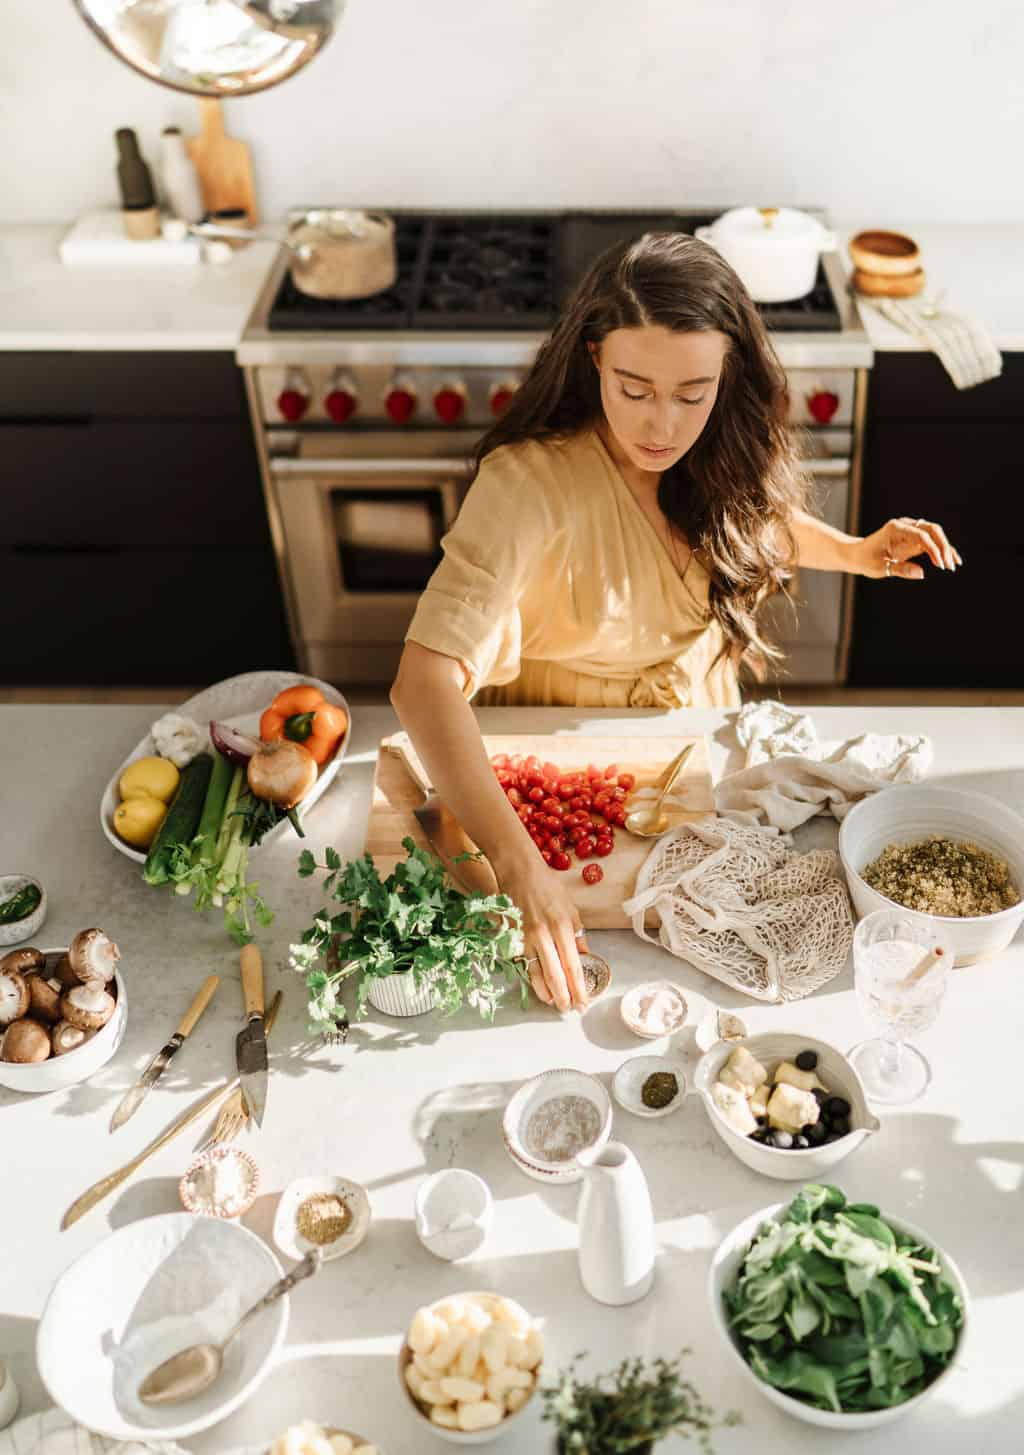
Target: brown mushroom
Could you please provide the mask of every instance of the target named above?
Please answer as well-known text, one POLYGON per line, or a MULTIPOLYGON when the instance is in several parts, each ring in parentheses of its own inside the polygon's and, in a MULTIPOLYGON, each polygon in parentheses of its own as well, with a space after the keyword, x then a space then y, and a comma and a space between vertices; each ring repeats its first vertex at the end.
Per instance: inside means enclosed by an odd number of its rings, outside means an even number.
POLYGON ((19 1019, 27 1013, 30 1003, 28 984, 24 976, 14 968, 0 973, 0 1026, 8 1026, 19 1019))
POLYGON ((120 952, 116 944, 99 928, 91 928, 78 933, 71 942, 68 953, 71 967, 80 983, 98 982, 105 984, 113 978, 120 952))
POLYGON ((112 995, 98 983, 77 985, 65 993, 60 1004, 63 1019, 73 1025, 85 1030, 97 1030, 108 1022, 114 1013, 116 1003, 112 995))
POLYGON ((29 1014, 40 1020, 52 1023, 61 1019, 61 984, 57 979, 48 980, 38 973, 30 977, 27 982, 30 1000, 29 1014))
POLYGON ((25 947, 9 952, 0 959, 0 976, 8 970, 13 970, 26 977, 45 969, 46 962, 44 954, 39 950, 33 947, 25 947))
POLYGON ((59 1056, 77 1049, 88 1041, 97 1033, 93 1030, 86 1030, 78 1026, 73 1025, 66 1021, 62 1021, 51 1030, 51 1042, 54 1056, 59 1056))
POLYGON ((45 1027, 30 1019, 22 1019, 9 1026, 4 1034, 0 1055, 5 1062, 21 1064, 40 1062, 49 1058, 51 1051, 50 1037, 45 1027))
POLYGON ((60 983, 63 989, 68 989, 80 983, 70 961, 69 955, 65 952, 61 954, 53 968, 52 974, 60 983))

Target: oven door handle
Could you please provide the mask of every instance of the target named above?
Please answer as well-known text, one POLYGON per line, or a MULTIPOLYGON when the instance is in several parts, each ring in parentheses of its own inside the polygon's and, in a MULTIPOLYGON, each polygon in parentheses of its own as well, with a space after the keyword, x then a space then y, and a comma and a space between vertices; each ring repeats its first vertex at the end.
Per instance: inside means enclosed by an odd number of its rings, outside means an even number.
POLYGON ((410 476, 466 476, 472 468, 472 461, 465 458, 327 458, 271 457, 269 464, 273 475, 306 477, 395 475, 410 476))

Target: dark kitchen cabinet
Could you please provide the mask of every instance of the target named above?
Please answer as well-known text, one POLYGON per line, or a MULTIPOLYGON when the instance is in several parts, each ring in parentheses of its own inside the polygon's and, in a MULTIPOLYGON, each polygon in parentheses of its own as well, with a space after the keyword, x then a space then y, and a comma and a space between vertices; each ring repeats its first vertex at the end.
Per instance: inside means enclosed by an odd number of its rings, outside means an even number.
POLYGON ((293 665, 241 375, 230 354, 202 353, 150 354, 0 353, 0 628, 2 677, 7 683, 192 684, 251 669, 293 665))
POLYGON ((965 561, 957 573, 943 573, 926 565, 926 579, 920 583, 856 580, 849 682, 861 686, 999 688, 1024 686, 1024 639, 1017 629, 1024 564, 1024 448, 1024 354, 1005 354, 1003 375, 972 389, 958 392, 934 355, 916 353, 877 354, 869 383, 860 528, 866 534, 894 515, 924 517, 941 523, 965 561))

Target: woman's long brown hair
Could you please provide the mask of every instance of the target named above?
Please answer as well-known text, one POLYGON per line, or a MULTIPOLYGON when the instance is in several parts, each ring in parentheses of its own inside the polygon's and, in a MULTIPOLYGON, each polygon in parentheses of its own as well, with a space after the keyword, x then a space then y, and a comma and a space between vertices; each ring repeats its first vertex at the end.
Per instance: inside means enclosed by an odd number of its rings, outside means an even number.
POLYGON ((588 349, 616 329, 657 325, 679 332, 719 331, 729 338, 718 396, 704 430, 685 457, 661 476, 659 507, 699 554, 710 575, 709 609, 724 633, 723 652, 738 662, 744 657, 756 671, 781 654, 761 637, 756 620, 759 604, 788 580, 797 553, 790 525, 792 512, 805 504, 807 485, 785 422, 787 382, 757 309, 734 271, 711 246, 682 233, 648 233, 632 243, 615 245, 597 259, 577 287, 506 412, 478 444, 475 466, 500 445, 571 434, 602 419, 600 380, 588 349))

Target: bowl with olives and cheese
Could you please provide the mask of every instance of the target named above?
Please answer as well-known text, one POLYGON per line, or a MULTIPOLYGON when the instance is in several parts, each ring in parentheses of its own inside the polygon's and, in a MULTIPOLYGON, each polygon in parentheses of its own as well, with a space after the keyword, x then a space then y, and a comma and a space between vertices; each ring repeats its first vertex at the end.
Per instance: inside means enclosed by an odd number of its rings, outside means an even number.
POLYGON ((828 1043, 796 1033, 770 1032, 747 1037, 739 1042, 718 1042, 700 1059, 694 1085, 704 1102, 711 1125, 728 1148, 741 1161, 761 1174, 785 1180, 818 1180, 852 1152, 881 1125, 870 1111, 861 1081, 846 1057, 828 1043))

